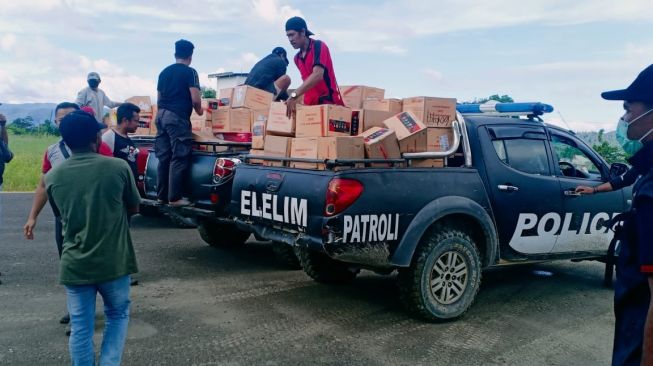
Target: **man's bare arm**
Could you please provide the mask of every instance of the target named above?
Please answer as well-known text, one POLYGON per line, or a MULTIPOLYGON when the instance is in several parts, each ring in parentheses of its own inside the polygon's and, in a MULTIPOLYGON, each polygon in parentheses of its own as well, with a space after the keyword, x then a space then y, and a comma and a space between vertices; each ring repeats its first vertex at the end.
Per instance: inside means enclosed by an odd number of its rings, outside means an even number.
POLYGON ((26 239, 33 240, 33 231, 36 225, 38 216, 47 202, 47 196, 43 174, 40 179, 39 184, 36 189, 30 213, 27 221, 24 227, 24 235, 26 239))
POLYGON ((191 87, 190 90, 193 107, 195 111, 199 116, 203 115, 203 110, 201 104, 201 94, 200 89, 199 89, 195 87, 191 87))

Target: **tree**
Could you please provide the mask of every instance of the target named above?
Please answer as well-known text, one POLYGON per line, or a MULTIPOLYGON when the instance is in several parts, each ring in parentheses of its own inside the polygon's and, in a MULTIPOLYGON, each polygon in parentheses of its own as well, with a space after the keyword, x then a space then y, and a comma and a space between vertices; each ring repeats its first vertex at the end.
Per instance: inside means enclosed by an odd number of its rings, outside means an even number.
POLYGON ((41 126, 40 125, 39 130, 40 134, 47 135, 56 136, 60 136, 60 134, 59 130, 52 121, 48 120, 45 120, 41 126))
POLYGON ((7 129, 17 135, 32 134, 36 132, 36 127, 33 120, 32 116, 28 116, 23 118, 18 118, 12 121, 12 123, 7 126, 7 129))
POLYGON ((514 99, 508 95, 503 95, 495 94, 485 98, 476 98, 472 101, 463 102, 463 104, 480 104, 485 103, 489 101, 494 101, 502 103, 513 103, 514 99))
POLYGON ((592 146, 594 150, 606 160, 610 164, 617 162, 626 162, 627 155, 620 147, 612 145, 604 139, 604 130, 600 129, 598 135, 598 139, 599 143, 592 146))
POLYGON ((201 94, 202 98, 216 98, 217 94, 216 90, 209 87, 201 87, 201 94))

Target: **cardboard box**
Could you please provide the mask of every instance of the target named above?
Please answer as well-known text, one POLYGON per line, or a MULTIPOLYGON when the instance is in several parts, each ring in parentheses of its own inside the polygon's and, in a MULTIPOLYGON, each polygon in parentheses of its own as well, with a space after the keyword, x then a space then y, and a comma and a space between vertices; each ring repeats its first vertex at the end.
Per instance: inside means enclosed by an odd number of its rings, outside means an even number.
POLYGON ((452 98, 418 97, 409 98, 403 99, 403 111, 412 113, 428 127, 449 127, 452 125, 452 121, 456 119, 456 99, 452 98))
POLYGON ((444 159, 412 159, 410 165, 410 167, 419 168, 443 168, 444 166, 444 159))
POLYGON ((217 98, 219 102, 218 109, 226 108, 230 108, 232 103, 233 95, 234 88, 223 88, 218 91, 218 98, 217 98))
POLYGON ((359 85, 355 85, 351 86, 340 86, 341 95, 346 106, 353 109, 363 109, 363 101, 371 99, 384 99, 385 93, 384 89, 377 88, 359 85))
POLYGON ((452 128, 427 128, 427 151, 440 152, 448 151, 451 147, 454 139, 453 132, 452 128))
POLYGON ((231 108, 267 109, 270 108, 273 98, 273 94, 266 91, 245 85, 241 85, 233 88, 233 97, 231 105, 231 108))
POLYGON ((218 99, 210 98, 204 98, 201 100, 201 104, 203 111, 203 115, 207 121, 212 121, 212 112, 218 109, 219 105, 218 99))
POLYGON ((128 102, 134 104, 140 108, 141 112, 142 113, 146 113, 151 114, 152 112, 152 102, 150 97, 148 96, 134 96, 125 100, 125 102, 128 102))
POLYGON ((288 118, 286 115, 287 108, 285 102, 274 102, 270 105, 266 129, 266 134, 271 135, 285 136, 294 137, 296 127, 295 118, 288 118))
POLYGON ((251 126, 252 138, 252 149, 264 149, 264 140, 266 132, 266 126, 269 113, 269 110, 252 110, 252 122, 251 126))
POLYGON ((215 137, 212 133, 204 131, 193 131, 192 136, 194 141, 199 142, 219 142, 220 140, 215 137))
POLYGON ((251 121, 252 115, 250 110, 241 108, 242 109, 220 109, 212 113, 212 127, 214 133, 232 132, 243 133, 249 133, 251 130, 251 121))
POLYGON ((350 135, 353 136, 357 136, 364 131, 363 120, 363 110, 352 110, 351 124, 351 128, 350 135))
POLYGON ((400 151, 403 153, 424 152, 427 148, 427 133, 426 126, 410 112, 403 112, 384 121, 386 127, 395 131, 399 141, 400 151))
MULTIPOLYGON (((264 155, 272 157, 290 157, 291 148, 292 146, 293 138, 289 137, 268 135, 265 139, 264 148, 264 155)), ((283 162, 271 161, 264 161, 263 164, 267 166, 283 166, 286 164, 283 162)))
POLYGON ((372 99, 368 100, 363 100, 363 109, 367 110, 384 111, 392 113, 394 115, 402 112, 402 106, 403 104, 401 99, 372 99))
MULTIPOLYGON (((364 139, 365 151, 365 155, 367 159, 397 159, 401 158, 401 154, 398 141, 395 132, 386 128, 374 127, 367 130, 360 135, 364 139)), ((387 166, 386 164, 373 163, 372 167, 387 166)))
POLYGON ((383 122, 388 119, 401 112, 393 113, 387 111, 373 110, 363 110, 363 122, 362 124, 364 128, 361 130, 363 131, 367 130, 373 127, 377 127, 386 128, 383 122))
MULTIPOLYGON (((297 138, 293 139, 290 157, 296 158, 326 160, 343 159, 364 159, 364 138, 357 136, 338 136, 334 137, 311 137, 297 138)), ((326 169, 325 164, 321 163, 291 162, 290 166, 295 168, 306 169, 326 169)))
POLYGON ((351 108, 334 105, 317 105, 315 106, 302 106, 297 109, 296 118, 296 137, 320 137, 343 136, 350 136, 351 132, 351 122, 352 112, 351 108))
MULTIPOLYGON (((265 151, 261 149, 252 149, 247 153, 250 155, 263 156, 265 155, 265 151)), ((248 164, 262 165, 264 161, 262 160, 250 158, 248 162, 250 163, 248 164)))

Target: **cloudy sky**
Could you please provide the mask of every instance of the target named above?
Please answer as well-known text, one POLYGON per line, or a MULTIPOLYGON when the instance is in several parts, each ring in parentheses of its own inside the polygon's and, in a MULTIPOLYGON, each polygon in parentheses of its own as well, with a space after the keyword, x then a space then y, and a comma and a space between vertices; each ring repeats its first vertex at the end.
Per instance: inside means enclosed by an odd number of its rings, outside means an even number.
MULTIPOLYGON (((214 81, 207 78, 210 73, 225 71, 247 72, 256 61, 281 44, 292 54, 284 32, 284 21, 295 14, 305 17, 311 30, 330 46, 339 84, 362 84, 386 88, 388 97, 441 96, 469 100, 497 93, 511 95, 518 101, 542 101, 554 105, 556 112, 547 117, 549 121, 581 131, 613 128, 622 112, 620 103, 603 101, 599 95, 601 91, 626 87, 643 68, 653 62, 653 23, 650 0, 515 0, 473 1, 467 0, 317 1, 255 0, 101 0, 2 0, 0 4, 0 102, 56 102, 74 99, 77 91, 85 86, 85 76, 90 71, 98 71, 103 79, 102 87, 113 100, 121 100, 133 95, 155 95, 158 72, 173 61, 173 43, 180 38, 190 39, 196 46, 193 65, 201 75, 203 85, 214 86, 214 81)), ((295 88, 300 77, 292 63, 289 69, 295 88)))

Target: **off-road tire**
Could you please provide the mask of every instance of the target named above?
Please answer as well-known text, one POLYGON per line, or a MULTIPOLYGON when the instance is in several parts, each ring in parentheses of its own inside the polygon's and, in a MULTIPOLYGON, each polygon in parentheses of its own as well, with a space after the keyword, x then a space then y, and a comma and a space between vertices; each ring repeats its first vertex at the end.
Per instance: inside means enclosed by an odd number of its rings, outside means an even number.
POLYGON ((410 267, 400 269, 398 277, 401 301, 410 312, 422 318, 432 321, 442 321, 454 319, 463 315, 469 308, 475 299, 480 287, 482 272, 481 263, 478 249, 469 234, 459 228, 444 224, 436 224, 425 236, 418 245, 414 254, 410 267))
POLYGON ((146 205, 140 205, 139 210, 140 215, 144 217, 158 217, 162 216, 162 214, 158 208, 158 207, 146 205))
POLYGON ((359 272, 359 269, 353 268, 346 263, 334 260, 326 255, 326 254, 303 248, 299 252, 300 263, 306 274, 318 282, 330 284, 339 284, 351 282, 359 272))
POLYGON ((298 270, 302 268, 297 251, 294 247, 289 245, 285 243, 276 242, 272 242, 272 248, 275 255, 278 261, 284 265, 289 269, 298 270))
POLYGON ((240 230, 232 225, 216 223, 206 220, 201 220, 198 225, 198 230, 201 237, 209 246, 225 248, 239 246, 244 244, 250 236, 250 233, 240 230))

